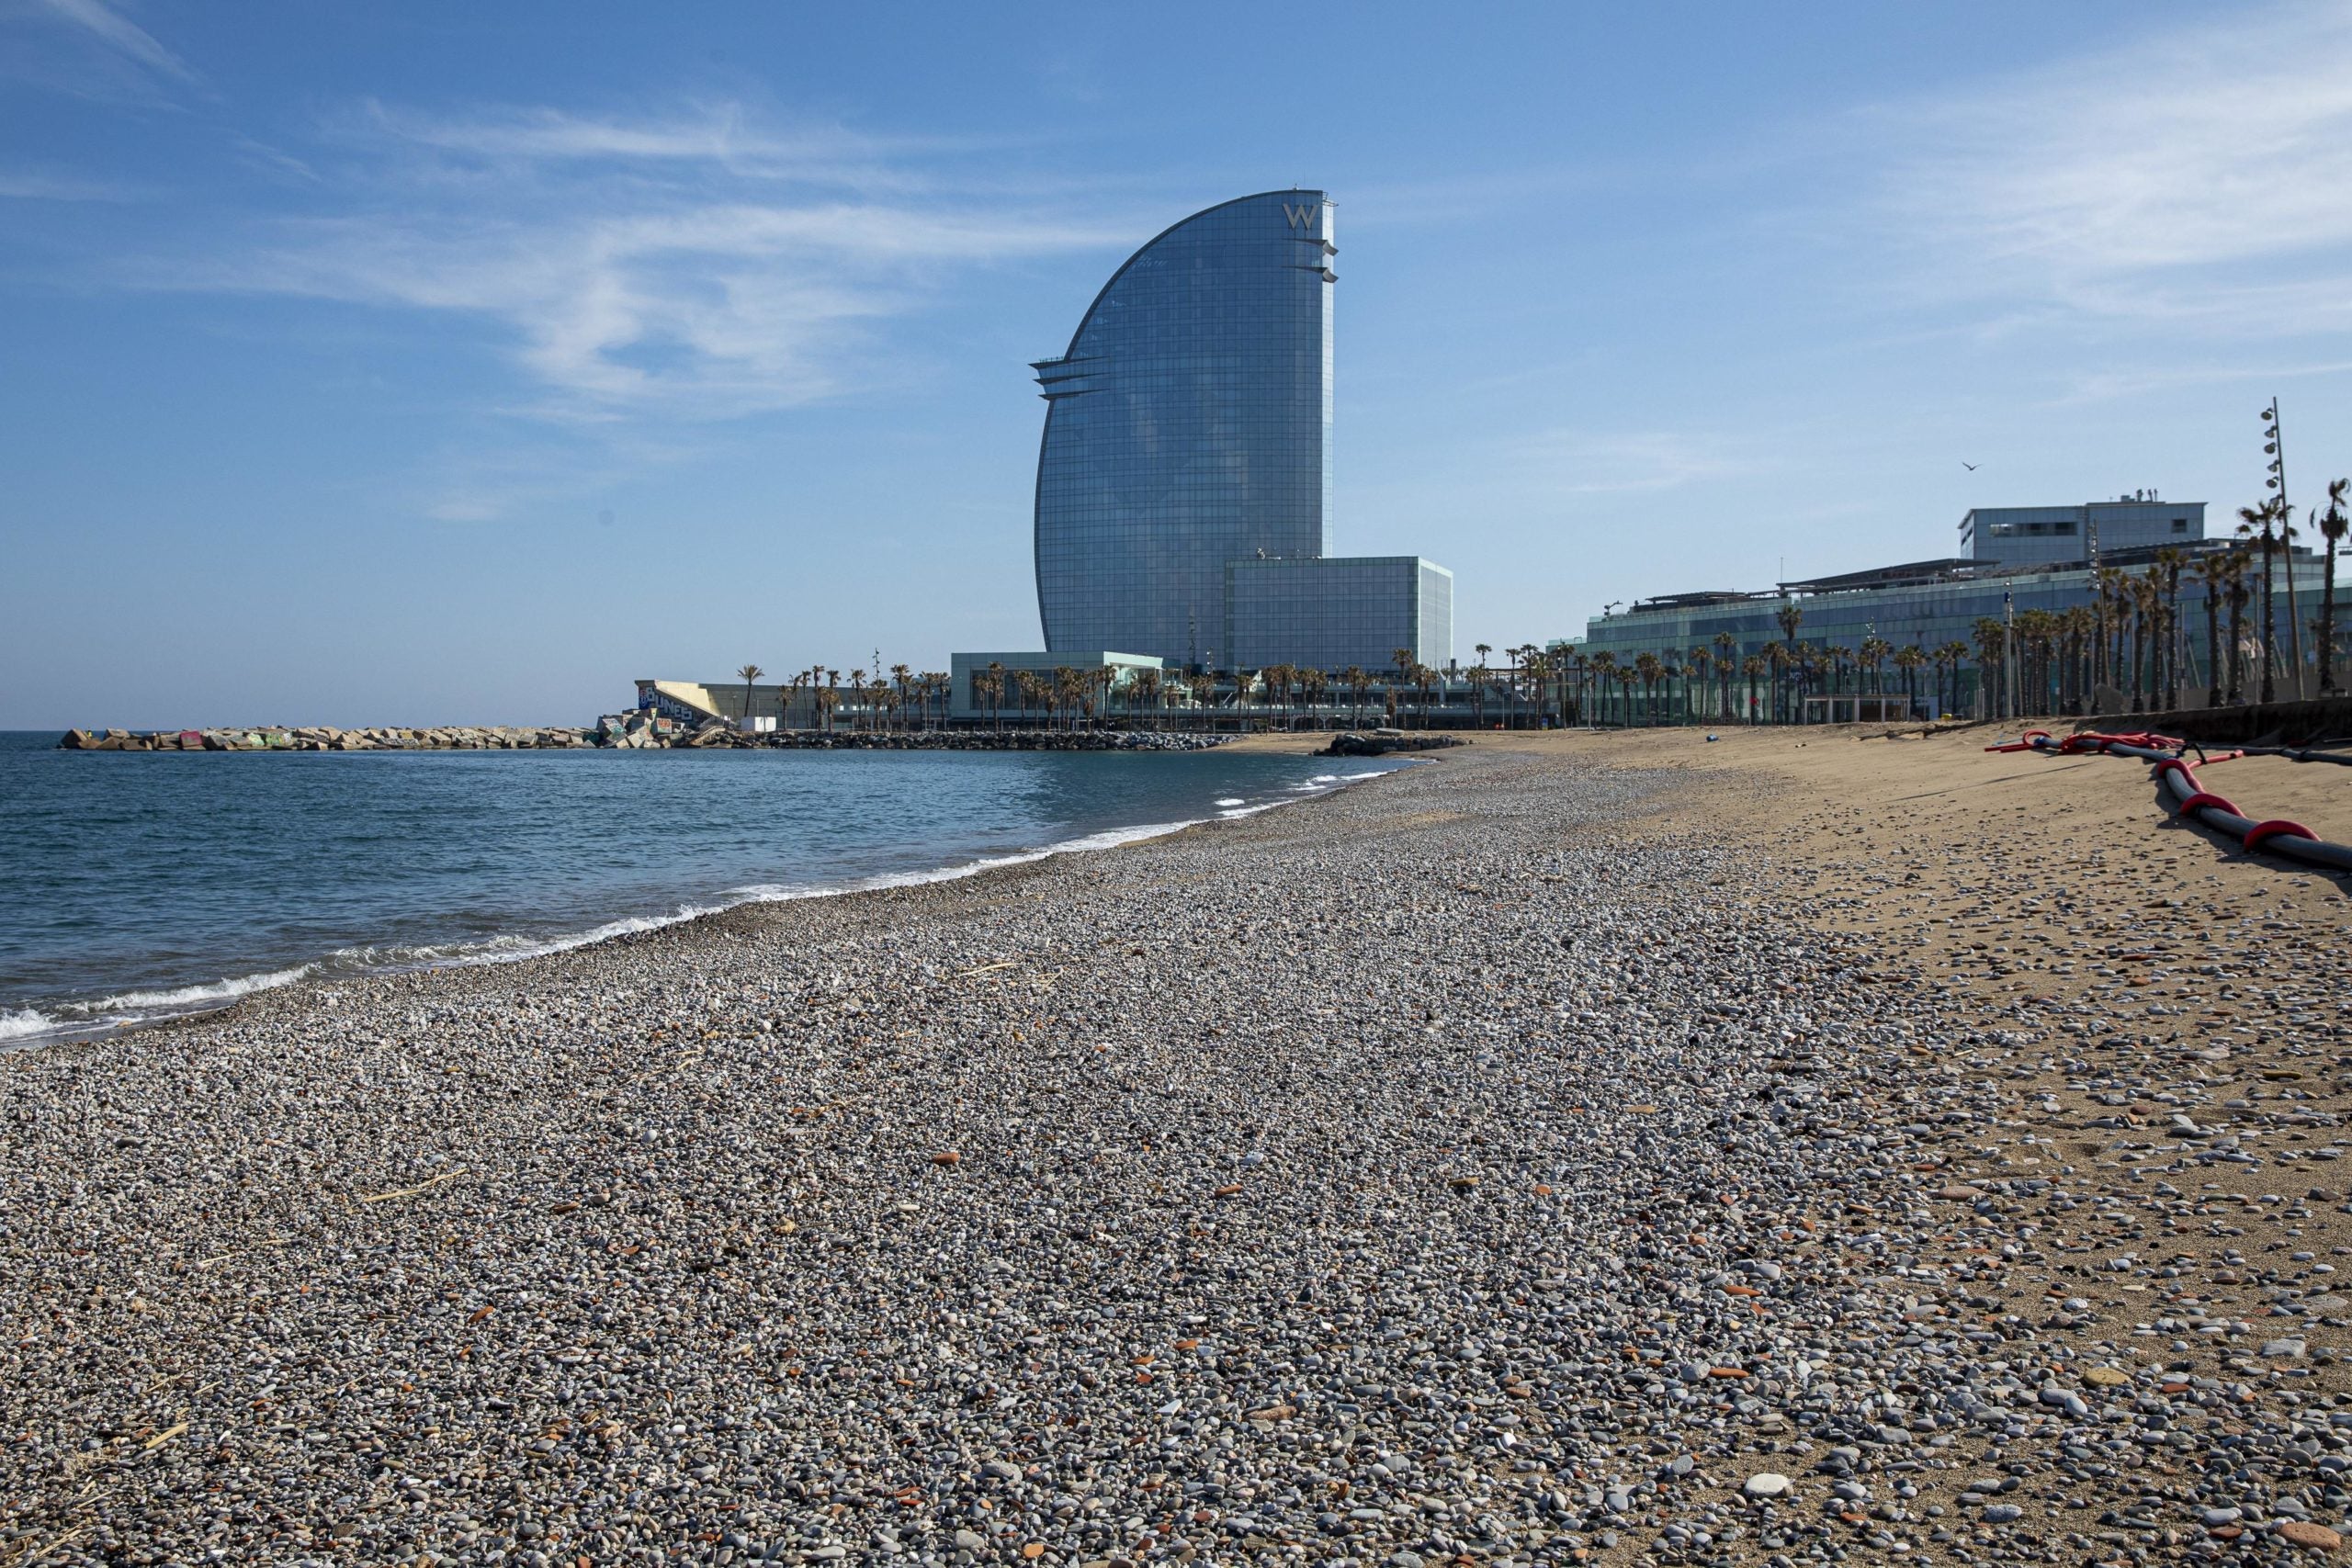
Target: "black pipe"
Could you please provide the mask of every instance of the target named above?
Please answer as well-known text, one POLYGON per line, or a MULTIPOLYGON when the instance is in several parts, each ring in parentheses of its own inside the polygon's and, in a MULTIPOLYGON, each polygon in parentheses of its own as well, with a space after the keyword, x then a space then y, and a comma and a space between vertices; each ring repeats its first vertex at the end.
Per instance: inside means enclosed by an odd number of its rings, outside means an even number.
MULTIPOLYGON (((2254 852, 2273 852, 2306 863, 2336 870, 2352 871, 2352 846, 2276 833, 2266 838, 2254 852)), ((2199 807, 2193 813, 2180 813, 2177 806, 2199 791, 2196 783, 2179 768, 2165 769, 2164 780, 2176 797, 2176 814, 2191 816, 2201 824, 2233 835, 2243 845, 2245 836, 2259 824, 2256 820, 2211 806, 2199 807)), ((2176 752, 2107 741, 2098 748, 2105 752, 2158 761, 2183 760, 2176 752)), ((2045 739, 2034 741, 2034 749, 2058 754, 2061 748, 2045 739)))

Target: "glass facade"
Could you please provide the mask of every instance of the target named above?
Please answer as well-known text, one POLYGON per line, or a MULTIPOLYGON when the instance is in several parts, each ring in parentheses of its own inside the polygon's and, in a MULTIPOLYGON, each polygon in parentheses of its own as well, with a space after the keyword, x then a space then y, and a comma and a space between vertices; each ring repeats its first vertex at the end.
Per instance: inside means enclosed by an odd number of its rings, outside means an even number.
POLYGON ((1336 671, 1353 666, 1376 673, 1395 668, 1396 649, 1406 649, 1416 661, 1442 668, 1452 657, 1452 573, 1416 557, 1243 559, 1228 563, 1224 657, 1228 667, 1256 670, 1281 663, 1336 671))
POLYGON ((2059 564, 2087 559, 2094 535, 2101 554, 2193 543, 2205 537, 2205 503, 2129 500, 2045 507, 1975 508, 1959 525, 1962 548, 1973 560, 2015 565, 2059 564))
POLYGON ((1034 547, 1040 614, 1048 651, 1119 649, 1182 664, 1234 664, 1226 647, 1227 564, 1261 556, 1312 558, 1328 555, 1332 376, 1332 207, 1320 190, 1265 192, 1213 207, 1171 227, 1123 264, 1088 310, 1064 355, 1034 366, 1048 404, 1037 473, 1034 547))
MULTIPOLYGON (((1813 647, 1859 649, 1866 637, 1876 637, 1898 648, 1914 644, 1930 652, 1950 642, 1966 644, 1970 651, 1955 694, 1962 706, 1973 700, 1976 683, 1975 630, 1978 620, 2038 610, 2060 615, 2096 600, 2096 582, 2088 569, 2030 570, 1833 592, 1721 595, 1713 603, 1658 603, 1590 619, 1584 638, 1552 645, 1589 656, 1608 651, 1619 666, 1629 666, 1645 651, 1681 663, 1702 646, 1719 657, 1718 635, 1730 634, 1735 661, 1787 639, 1777 616, 1784 604, 1802 612, 1795 641, 1813 647)), ((2210 674, 2202 584, 2193 570, 2184 570, 2179 588, 2182 665, 2188 682, 2201 685, 2210 674)), ((2324 581, 2324 563, 2306 552, 2274 567, 2274 600, 2282 647, 2289 607, 2287 586, 2291 574, 2305 619, 2315 618, 2324 581)), ((2244 636, 2259 639, 2257 596, 2244 610, 2244 636)), ((1904 691, 1904 677, 1891 666, 1884 671, 1885 690, 1904 691)), ((1933 671, 1922 671, 1915 680, 1923 700, 1935 684, 1933 671)), ((2345 585, 2338 596, 2352 600, 2352 585, 2345 585)), ((2143 562, 2127 569, 2136 573, 2148 570, 2143 562)))

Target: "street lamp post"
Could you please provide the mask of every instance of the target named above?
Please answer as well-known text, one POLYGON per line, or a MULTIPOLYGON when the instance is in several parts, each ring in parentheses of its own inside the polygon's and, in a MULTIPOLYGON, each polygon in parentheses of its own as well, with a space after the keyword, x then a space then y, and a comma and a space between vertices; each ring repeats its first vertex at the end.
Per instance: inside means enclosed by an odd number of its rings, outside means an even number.
POLYGON ((2013 718, 2018 715, 2018 686, 2014 632, 2014 611, 2013 592, 2004 589, 2004 682, 2007 716, 2013 718))
MULTIPOLYGON (((2291 547, 2291 511, 2284 481, 2282 430, 2276 396, 2262 412, 2267 458, 2266 488, 2271 491, 2279 515, 2280 552, 2286 562, 2290 612, 2289 637, 2295 701, 2306 696, 2302 672, 2301 641, 2291 547)), ((2275 616, 2265 625, 2265 638, 2275 637, 2275 616)), ((2273 592, 2272 584, 2266 583, 2266 608, 2273 592)), ((2266 561, 2266 573, 2274 569, 2266 561)))

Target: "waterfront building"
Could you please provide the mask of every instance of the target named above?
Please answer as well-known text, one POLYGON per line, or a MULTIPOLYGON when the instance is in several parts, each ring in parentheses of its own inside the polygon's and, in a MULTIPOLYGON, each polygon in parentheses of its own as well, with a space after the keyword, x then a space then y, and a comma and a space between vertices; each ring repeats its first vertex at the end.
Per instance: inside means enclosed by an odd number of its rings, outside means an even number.
POLYGON ((1334 206, 1321 190, 1264 191, 1209 208, 1169 228, 1125 260, 1090 304, 1063 355, 1033 365, 1046 407, 1036 478, 1034 547, 1039 613, 1047 652, 1064 658, 1091 649, 1128 649, 1179 667, 1324 666, 1332 649, 1379 646, 1384 667, 1398 647, 1432 666, 1452 659, 1451 577, 1412 557, 1347 564, 1330 558, 1334 206), (1428 590, 1434 572, 1447 581, 1442 596, 1428 590))
MULTIPOLYGON (((2047 508, 1977 509, 1962 525, 1972 554, 1787 582, 1759 591, 1705 591, 1659 595, 1589 619, 1584 636, 1550 645, 1588 671, 1601 654, 1615 669, 1629 669, 1646 653, 1668 668, 1673 686, 1691 684, 1678 673, 1704 660, 1712 672, 1731 669, 1731 717, 1789 716, 1773 706, 1778 671, 1751 676, 1747 660, 1773 649, 1844 650, 1844 675, 1815 678, 1812 692, 1895 694, 1917 714, 1997 712, 2002 694, 1984 691, 1986 623, 2006 626, 2023 616, 2030 627, 2098 604, 2100 569, 2136 577, 2156 571, 2178 616, 2168 648, 2132 652, 2125 628, 2109 630, 2150 671, 2163 664, 2183 706, 2202 704, 2213 671, 2199 560, 2239 546, 2203 537, 2204 504, 2139 502, 2047 508), (1907 671, 1893 664, 1894 652, 1917 647, 1929 661, 1907 671), (2098 527, 2098 570, 2086 558, 2086 510, 2098 527), (1876 671, 1857 668, 1863 650, 1881 649, 1876 671)), ((2300 547, 2277 556, 2271 573, 2281 696, 2293 694, 2294 680, 2287 666, 2290 580, 2303 623, 2304 688, 2314 691, 2315 637, 2325 564, 2315 552, 2300 547)), ((2263 637, 2259 554, 2248 554, 2248 596, 2239 614, 2242 663, 2257 669, 2263 637)), ((1724 682, 1713 672, 1701 687, 1670 699, 1672 710, 1703 719, 1724 716, 1724 682)), ((2052 711, 2068 674, 2043 659, 2029 679, 2048 683, 2041 700, 2021 693, 2028 712, 2052 711)), ((2338 590, 2339 646, 2352 628, 2352 583, 2338 590)), ((2218 599, 2212 624, 2225 643, 2230 613, 2218 599)), ((2114 688, 2096 698, 2106 711, 2116 711, 2123 694, 2114 688)), ((2130 680, 2117 672, 2110 689, 2130 680)))
POLYGON ((1086 653, 1024 651, 957 652, 951 655, 949 716, 956 721, 1035 718, 1046 711, 1047 705, 1038 689, 1057 686, 1065 672, 1081 682, 1105 711, 1128 705, 1159 689, 1164 662, 1157 657, 1099 650, 1086 653), (1137 680, 1148 671, 1152 680, 1137 680))
POLYGON ((1972 509, 1959 525, 1963 554, 1974 561, 2013 565, 2053 564, 2088 560, 2116 553, 2193 543, 2205 537, 2205 502, 2166 503, 2151 492, 2141 492, 2110 501, 2073 505, 1972 509))
POLYGON ((1227 564, 1223 660, 1231 669, 1256 670, 1284 664, 1331 671, 1358 668, 1374 673, 1393 671, 1397 649, 1409 649, 1416 660, 1451 660, 1453 573, 1418 557, 1237 559, 1227 564))

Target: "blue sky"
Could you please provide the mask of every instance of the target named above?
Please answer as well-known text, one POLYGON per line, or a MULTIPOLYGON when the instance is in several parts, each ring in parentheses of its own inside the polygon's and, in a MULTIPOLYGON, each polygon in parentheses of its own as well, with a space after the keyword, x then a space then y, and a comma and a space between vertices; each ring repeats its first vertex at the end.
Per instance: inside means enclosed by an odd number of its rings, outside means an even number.
POLYGON ((943 669, 950 649, 1035 647, 1028 511, 1041 411, 1025 362, 1055 353, 1109 270, 1169 221, 1234 194, 1319 184, 1339 201, 1336 541, 1348 553, 1426 553, 1457 572, 1457 652, 1574 632, 1607 601, 1948 554, 1969 505, 2075 502, 2145 486, 2227 513, 2260 493, 2257 408, 2281 398, 2298 499, 2352 467, 2352 7, 2105 4, 1544 6, 346 6, 158 0, 0 0, 0 725, 584 720, 626 700, 632 677, 887 662, 943 669))

